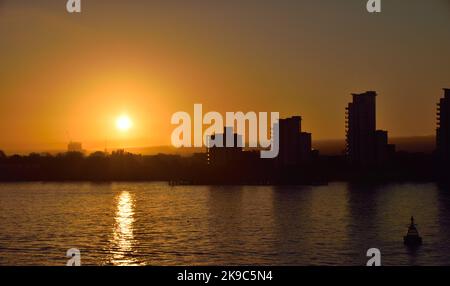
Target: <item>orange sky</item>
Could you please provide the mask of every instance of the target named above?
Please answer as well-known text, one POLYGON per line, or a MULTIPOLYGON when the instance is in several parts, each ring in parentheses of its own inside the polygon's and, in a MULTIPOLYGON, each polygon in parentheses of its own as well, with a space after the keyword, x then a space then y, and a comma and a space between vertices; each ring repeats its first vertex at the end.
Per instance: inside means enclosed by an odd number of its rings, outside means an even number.
POLYGON ((82 141, 86 149, 103 149, 106 141, 117 147, 169 145, 172 129, 170 116, 177 111, 193 112, 193 103, 202 103, 205 111, 279 111, 282 116, 302 115, 304 129, 313 133, 313 139, 344 138, 344 110, 352 92, 378 90, 378 128, 389 129, 391 136, 434 135, 436 102, 442 95, 441 88, 450 86, 450 2, 446 0, 421 1, 417 0, 383 1, 383 13, 376 15, 367 14, 364 1, 301 0, 185 1, 166 0, 162 1, 83 1, 82 15, 71 15, 65 12, 65 1, 51 0, 0 0, 0 149, 10 152, 25 150, 39 151, 64 149, 68 140, 82 141), (125 112, 133 119, 133 128, 128 132, 119 132, 115 126, 115 119, 125 112))

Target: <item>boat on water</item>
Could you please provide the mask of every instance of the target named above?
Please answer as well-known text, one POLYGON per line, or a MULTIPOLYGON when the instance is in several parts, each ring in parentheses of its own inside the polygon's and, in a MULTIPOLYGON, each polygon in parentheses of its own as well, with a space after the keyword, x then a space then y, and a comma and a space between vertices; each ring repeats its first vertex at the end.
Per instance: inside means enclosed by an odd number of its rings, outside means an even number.
POLYGON ((404 244, 411 247, 416 247, 422 245, 422 239, 419 234, 415 223, 414 222, 414 217, 411 217, 411 223, 409 226, 408 231, 406 236, 404 236, 404 244))

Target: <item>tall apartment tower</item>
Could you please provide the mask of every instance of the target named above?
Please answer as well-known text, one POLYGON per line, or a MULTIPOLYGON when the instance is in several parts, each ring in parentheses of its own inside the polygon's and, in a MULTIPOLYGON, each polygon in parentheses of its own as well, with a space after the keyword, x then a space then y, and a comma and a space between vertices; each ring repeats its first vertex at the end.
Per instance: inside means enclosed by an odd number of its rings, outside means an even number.
POLYGON ((309 161, 311 156, 312 146, 312 138, 311 133, 302 132, 302 116, 294 116, 289 118, 279 120, 279 152, 277 160, 279 166, 295 166, 309 161))
POLYGON ((444 89, 444 97, 440 99, 437 109, 437 132, 436 137, 437 151, 439 158, 445 161, 450 161, 450 89, 444 89))
POLYGON ((219 134, 214 134, 209 137, 208 140, 218 140, 222 141, 223 147, 217 147, 215 146, 207 148, 207 152, 208 164, 219 166, 223 166, 238 163, 242 156, 243 148, 238 146, 243 146, 244 143, 242 135, 233 133, 233 127, 224 127, 223 133, 219 134), (233 147, 225 147, 227 143, 227 138, 230 138, 233 143, 233 147))
POLYGON ((375 153, 376 143, 376 99, 377 93, 374 91, 368 91, 361 94, 352 94, 353 100, 346 109, 346 139, 347 143, 346 150, 347 155, 352 163, 360 165, 369 165, 375 161, 376 151, 375 153))

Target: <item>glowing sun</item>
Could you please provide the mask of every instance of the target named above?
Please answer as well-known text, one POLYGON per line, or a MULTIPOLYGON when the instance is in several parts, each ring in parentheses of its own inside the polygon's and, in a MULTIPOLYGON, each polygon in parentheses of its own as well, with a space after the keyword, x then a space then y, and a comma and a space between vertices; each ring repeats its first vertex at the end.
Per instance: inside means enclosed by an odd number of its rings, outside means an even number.
POLYGON ((127 131, 132 127, 133 123, 131 119, 126 115, 121 115, 121 116, 117 118, 116 122, 116 126, 118 130, 123 131, 127 131))

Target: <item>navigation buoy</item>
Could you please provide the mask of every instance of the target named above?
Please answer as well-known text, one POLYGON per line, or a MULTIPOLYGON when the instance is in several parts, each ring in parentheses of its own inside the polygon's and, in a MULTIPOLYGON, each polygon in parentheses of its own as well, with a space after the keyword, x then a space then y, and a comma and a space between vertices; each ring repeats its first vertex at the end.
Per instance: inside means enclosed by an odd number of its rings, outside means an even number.
POLYGON ((416 224, 414 224, 414 217, 411 217, 411 223, 408 229, 407 235, 405 236, 404 237, 404 244, 410 247, 416 247, 422 245, 422 239, 419 235, 418 231, 416 227, 416 224))

